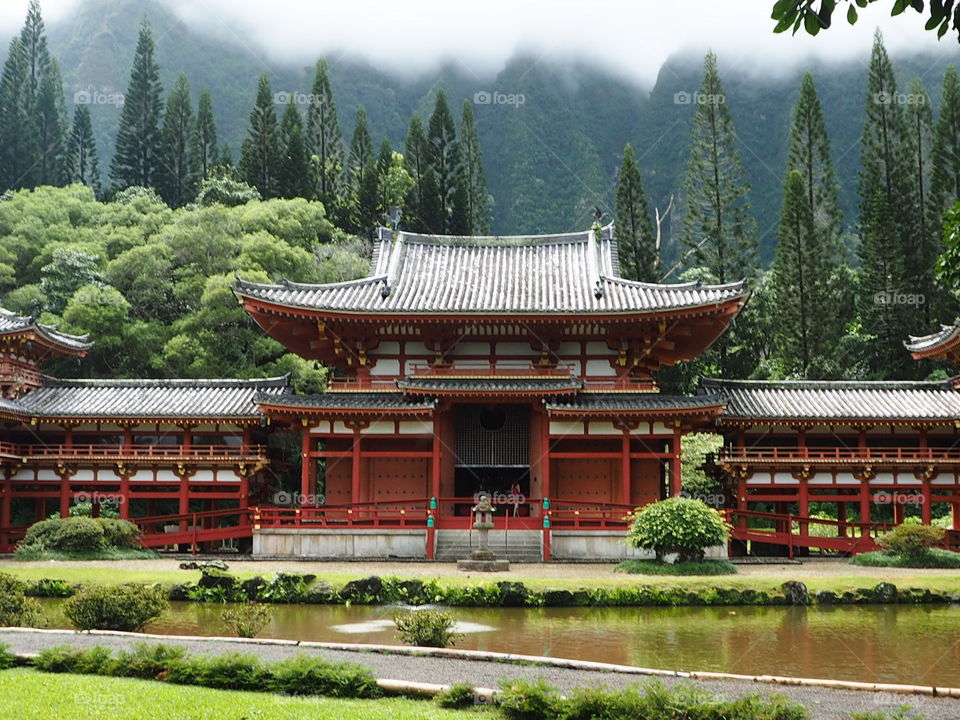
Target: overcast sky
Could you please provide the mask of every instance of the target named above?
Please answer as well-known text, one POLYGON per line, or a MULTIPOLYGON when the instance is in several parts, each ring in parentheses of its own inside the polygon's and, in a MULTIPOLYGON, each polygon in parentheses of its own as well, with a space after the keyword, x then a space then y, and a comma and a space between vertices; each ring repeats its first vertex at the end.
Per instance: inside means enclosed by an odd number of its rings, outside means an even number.
MULTIPOLYGON (((664 60, 675 52, 691 49, 699 53, 710 46, 723 58, 739 57, 745 65, 761 72, 777 71, 811 55, 830 58, 867 57, 873 29, 880 26, 890 51, 947 48, 960 52, 954 32, 938 43, 934 33, 924 32, 922 16, 909 9, 899 18, 888 17, 893 0, 882 0, 861 11, 861 21, 853 28, 846 23, 844 2, 836 13, 834 27, 813 39, 805 35, 773 35, 769 15, 774 0, 577 0, 471 0, 159 0, 193 28, 216 32, 280 62, 311 64, 319 54, 342 51, 367 58, 385 69, 413 73, 429 69, 442 59, 455 58, 480 75, 495 71, 516 51, 553 58, 592 59, 649 84, 664 60)), ((21 26, 29 0, 0 0, 0 34, 9 35, 21 26)), ((66 17, 82 0, 40 0, 48 24, 66 17)))

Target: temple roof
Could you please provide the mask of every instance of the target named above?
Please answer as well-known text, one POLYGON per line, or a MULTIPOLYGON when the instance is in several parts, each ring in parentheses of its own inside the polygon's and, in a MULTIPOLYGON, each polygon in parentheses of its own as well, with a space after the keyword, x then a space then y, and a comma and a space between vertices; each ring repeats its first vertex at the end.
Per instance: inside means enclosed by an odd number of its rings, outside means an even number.
POLYGON ((88 342, 89 335, 70 335, 57 330, 57 326, 41 324, 33 317, 22 316, 0 307, 0 335, 15 334, 32 331, 52 344, 58 345, 73 351, 85 351, 93 345, 88 342))
POLYGON ((0 397, 0 416, 15 416, 20 417, 29 415, 29 411, 20 403, 18 401, 0 397))
POLYGON ((960 420, 960 394, 949 381, 763 381, 714 379, 704 378, 701 383, 701 392, 720 394, 728 401, 721 420, 743 419, 772 420, 806 419, 836 421, 882 420, 887 421, 936 420, 960 420))
POLYGON ((287 282, 279 286, 237 280, 237 295, 287 307, 347 313, 409 314, 452 313, 640 313, 711 306, 749 295, 744 281, 721 285, 640 283, 620 278, 617 251, 612 225, 601 230, 597 241, 592 231, 556 235, 455 237, 397 233, 381 227, 375 242, 369 277, 352 281, 318 285, 287 282))
POLYGON ((960 338, 960 324, 955 323, 950 325, 941 325, 941 329, 931 334, 920 336, 908 336, 908 340, 904 342, 906 349, 913 354, 926 356, 940 349, 944 349, 955 344, 956 339, 960 338))
POLYGON ((726 403, 724 397, 718 394, 689 396, 665 395, 655 392, 582 392, 574 397, 553 399, 544 401, 544 406, 548 412, 571 413, 583 412, 588 413, 608 412, 610 413, 692 411, 721 407, 726 403))
POLYGON ((31 417, 71 418, 192 419, 255 419, 261 415, 253 400, 258 394, 277 396, 292 392, 288 376, 271 378, 245 380, 225 379, 208 380, 174 379, 102 380, 98 379, 63 380, 45 378, 43 387, 30 391, 17 401, 31 417))
POLYGON ((571 375, 566 377, 558 376, 500 377, 472 376, 458 377, 410 377, 398 381, 397 385, 401 390, 415 394, 428 395, 475 394, 494 395, 505 394, 518 396, 525 395, 550 395, 576 392, 582 386, 582 382, 571 375))
POLYGON ((324 410, 343 411, 379 412, 393 410, 430 412, 437 405, 435 400, 418 397, 409 397, 400 392, 366 391, 356 392, 332 392, 310 395, 291 394, 280 396, 264 393, 258 394, 254 399, 256 403, 290 410, 320 411, 324 410))

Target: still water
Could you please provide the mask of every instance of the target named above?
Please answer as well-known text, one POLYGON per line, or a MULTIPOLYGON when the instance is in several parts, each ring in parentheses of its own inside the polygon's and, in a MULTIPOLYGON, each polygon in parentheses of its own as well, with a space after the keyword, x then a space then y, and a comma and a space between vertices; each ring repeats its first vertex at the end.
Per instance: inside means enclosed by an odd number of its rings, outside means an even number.
MULTIPOLYGON (((734 608, 552 608, 452 609, 466 636, 456 645, 460 648, 570 658, 676 670, 709 670, 749 674, 770 674, 880 682, 896 682, 960 687, 960 605, 942 606, 864 606, 821 608, 738 607, 734 608)), ((272 622, 259 637, 337 642, 399 644, 390 618, 398 608, 386 606, 275 605, 272 622)), ((223 605, 176 602, 163 617, 145 627, 147 632, 192 635, 228 635, 219 618, 223 605)), ((44 600, 52 627, 70 627, 58 608, 60 601, 44 600)))

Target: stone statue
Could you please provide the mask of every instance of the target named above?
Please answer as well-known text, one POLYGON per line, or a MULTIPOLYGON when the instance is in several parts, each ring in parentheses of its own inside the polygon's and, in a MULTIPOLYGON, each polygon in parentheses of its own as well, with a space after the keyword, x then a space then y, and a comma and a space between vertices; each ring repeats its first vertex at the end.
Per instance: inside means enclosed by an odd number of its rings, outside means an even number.
POLYGON ((469 559, 458 561, 458 569, 488 572, 509 570, 509 561, 497 559, 496 554, 490 550, 488 536, 489 532, 493 527, 493 514, 495 509, 486 493, 482 493, 479 497, 478 503, 472 507, 474 518, 473 527, 478 533, 478 548, 472 552, 469 559))

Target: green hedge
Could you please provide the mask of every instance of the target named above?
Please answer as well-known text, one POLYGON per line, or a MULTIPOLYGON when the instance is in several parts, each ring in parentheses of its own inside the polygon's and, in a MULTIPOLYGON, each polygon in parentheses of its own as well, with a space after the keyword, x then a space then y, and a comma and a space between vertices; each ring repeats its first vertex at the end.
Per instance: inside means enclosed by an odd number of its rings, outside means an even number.
POLYGON ((94 585, 83 588, 64 602, 64 613, 77 630, 103 629, 108 630, 135 631, 141 628, 148 622, 160 616, 169 605, 164 588, 131 584, 111 586, 94 585))
POLYGON ((18 559, 51 559, 76 557, 86 558, 126 556, 155 555, 152 551, 146 551, 139 547, 140 532, 136 525, 126 520, 102 517, 96 518, 76 516, 64 518, 53 518, 35 523, 28 528, 24 538, 17 546, 16 555, 18 559))

